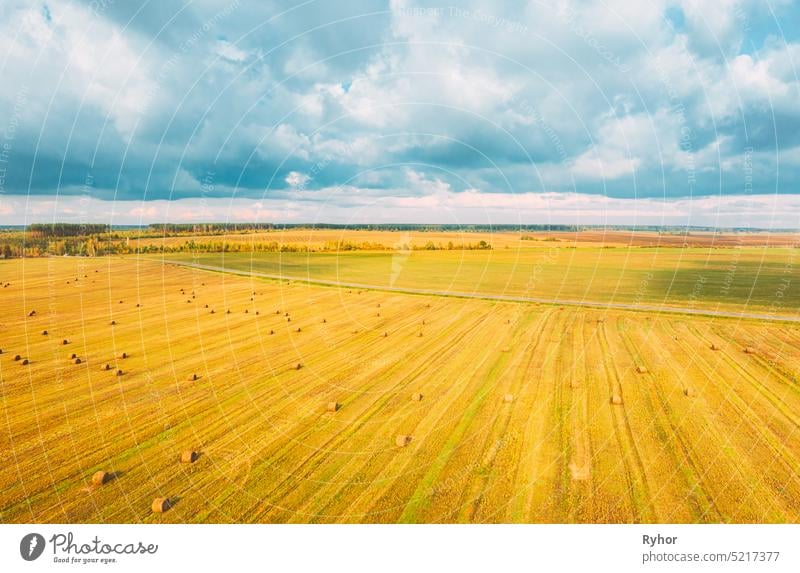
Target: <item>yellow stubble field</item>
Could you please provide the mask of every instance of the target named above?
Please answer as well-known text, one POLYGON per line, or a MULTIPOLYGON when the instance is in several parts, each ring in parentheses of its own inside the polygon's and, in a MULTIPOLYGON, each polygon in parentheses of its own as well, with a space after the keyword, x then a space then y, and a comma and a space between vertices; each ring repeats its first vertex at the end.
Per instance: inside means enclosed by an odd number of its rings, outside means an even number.
POLYGON ((179 267, 150 260, 49 258, 0 262, 0 378, 0 522, 797 522, 800 518, 800 327, 789 324, 421 296, 252 279, 179 267), (151 512, 155 497, 168 497, 172 507, 164 513, 151 512), (92 485, 91 476, 102 469, 112 478, 103 485, 92 485), (198 451, 195 463, 180 463, 182 450, 198 451))

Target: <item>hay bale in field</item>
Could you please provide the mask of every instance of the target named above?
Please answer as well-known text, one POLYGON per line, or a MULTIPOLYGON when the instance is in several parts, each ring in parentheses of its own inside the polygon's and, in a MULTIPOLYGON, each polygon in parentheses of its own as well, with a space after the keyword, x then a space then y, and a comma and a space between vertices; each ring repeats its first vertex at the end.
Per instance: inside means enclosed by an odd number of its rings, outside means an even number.
POLYGON ((0 347, 0 355, 3 354, 3 351, 0 347))
POLYGON ((198 376, 195 372, 188 377, 189 381, 197 381, 199 377, 198 376))
POLYGON ((70 359, 73 360, 78 357, 76 353, 71 353, 70 355, 70 359))
POLYGON ((513 395, 511 394, 505 394, 503 400, 505 403, 509 403, 513 402, 513 395))
POLYGON ((255 315, 259 315, 260 314, 259 311, 255 311, 255 315))
POLYGON ((15 355, 13 360, 15 361, 19 361, 21 360, 21 356, 18 354, 15 355))
POLYGON ((104 485, 106 483, 111 480, 112 476, 110 473, 102 470, 99 470, 93 474, 91 480, 93 485, 98 486, 104 485))
POLYGON ((328 321, 324 318, 323 317, 322 322, 323 324, 327 322, 328 321))
POLYGON ((226 314, 231 314, 231 310, 229 308, 226 312, 226 314))
POLYGON ((395 441, 396 446, 400 447, 404 447, 411 443, 412 439, 413 438, 409 435, 397 435, 395 441))
POLYGON ((62 341, 62 345, 68 345, 69 343, 68 339, 63 339, 62 341))
POLYGON ((329 402, 326 407, 327 412, 336 412, 340 409, 341 405, 337 402, 335 401, 333 402, 329 402))
POLYGON ((286 318, 287 322, 291 322, 291 318, 289 317, 286 318))
POLYGON ((300 333, 301 332, 301 328, 299 326, 296 330, 297 333, 300 333))
POLYGON ((119 377, 123 375, 123 371, 120 369, 119 368, 116 372, 116 377, 117 375, 119 377))
POLYGON ((422 401, 423 397, 423 394, 421 393, 415 392, 417 393, 413 393, 411 397, 412 401, 422 401))
POLYGON ((119 304, 123 304, 123 300, 121 300, 120 299, 119 304))
POLYGON ((744 353, 749 354, 755 354, 756 352, 754 348, 750 346, 748 346, 744 348, 744 353))
POLYGON ((27 358, 22 360, 21 364, 24 366, 29 364, 29 360, 27 358))
POLYGON ((692 397, 696 395, 695 391, 692 387, 688 387, 684 389, 684 395, 687 397, 692 397))
POLYGON ((180 459, 181 463, 186 463, 190 464, 195 462, 199 456, 198 452, 191 450, 185 450, 181 452, 180 459))
POLYGON ((48 331, 47 330, 43 330, 41 334, 44 336, 47 336, 48 335, 48 331))
POLYGON ((140 308, 141 306, 140 302, 139 304, 138 302, 136 305, 136 308, 140 308))
POLYGON ((206 308, 209 308, 209 306, 210 305, 206 304, 205 303, 204 308, 208 309, 206 308))
POLYGON ((385 331, 383 334, 384 339, 385 338, 388 337, 388 332, 385 331))
POLYGON ((244 313, 247 314, 249 313, 249 309, 245 309, 244 313))
POLYGON ((215 314, 215 310, 213 309, 211 309, 210 314, 215 314))
POLYGON ((281 314, 280 310, 276 310, 275 313, 276 315, 280 315, 281 314))
POLYGON ((77 357, 73 360, 74 364, 81 364, 82 361, 81 360, 79 357, 77 357))
POLYGON ((36 315, 36 311, 35 310, 31 310, 28 314, 29 317, 35 316, 36 315))
POLYGON ((423 333, 421 332, 419 332, 418 335, 418 337, 423 337, 423 333))
POLYGON ((612 405, 621 405, 623 404, 623 400, 620 394, 616 393, 614 393, 611 398, 611 401, 610 399, 612 405))
POLYGON ((378 312, 377 311, 376 316, 379 317, 381 316, 380 312, 378 312))
POLYGON ((106 363, 102 368, 101 366, 101 370, 107 371, 111 370, 111 368, 110 364, 106 363))
POLYGON ((648 372, 648 369, 644 366, 640 365, 636 367, 637 374, 638 373, 643 374, 648 372))
POLYGON ((111 320, 110 325, 114 326, 115 324, 116 326, 116 322, 115 320, 111 320))
POLYGON ((167 511, 171 506, 169 498, 157 497, 152 501, 151 508, 153 513, 163 513, 167 511))
POLYGON ((120 358, 125 359, 129 358, 126 352, 122 352, 120 356, 120 358))
POLYGON ((285 317, 289 317, 289 313, 287 311, 284 315, 285 317))
POLYGON ((296 370, 300 370, 303 366, 302 363, 297 363, 295 368, 296 370))
POLYGON ((711 350, 717 351, 721 349, 721 347, 715 343, 712 343, 710 346, 711 350))

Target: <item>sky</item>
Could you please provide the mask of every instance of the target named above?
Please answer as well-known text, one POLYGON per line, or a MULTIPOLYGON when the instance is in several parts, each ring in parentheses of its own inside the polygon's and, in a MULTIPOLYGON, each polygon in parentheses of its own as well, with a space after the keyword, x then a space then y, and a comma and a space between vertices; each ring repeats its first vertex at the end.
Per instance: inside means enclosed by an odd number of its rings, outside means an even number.
POLYGON ((561 0, 441 3, 406 0, 375 1, 111 0, 0 1, 0 225, 58 221, 130 224, 204 221, 314 223, 606 224, 800 228, 800 5, 790 0, 561 0))

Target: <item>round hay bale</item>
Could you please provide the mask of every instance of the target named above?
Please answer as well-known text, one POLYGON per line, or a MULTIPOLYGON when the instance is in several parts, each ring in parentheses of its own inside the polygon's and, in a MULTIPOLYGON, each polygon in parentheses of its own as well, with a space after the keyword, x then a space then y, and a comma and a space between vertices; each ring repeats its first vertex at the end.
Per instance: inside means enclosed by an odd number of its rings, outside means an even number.
POLYGON ((423 333, 421 332, 419 332, 418 335, 418 337, 423 337, 423 333))
POLYGON ((211 309, 210 314, 215 314, 215 310, 213 309, 211 309))
POLYGON ((301 332, 301 328, 299 326, 296 330, 297 333, 300 333, 301 332))
POLYGON ((204 308, 208 309, 206 308, 209 308, 208 304, 206 304, 205 303, 204 308))
POLYGON ((281 314, 280 310, 276 310, 275 313, 276 315, 280 315, 281 314))
POLYGON ((123 371, 120 369, 119 368, 116 372, 116 376, 118 376, 118 377, 123 375, 123 371))
POLYGON ((120 357, 123 359, 127 359, 128 357, 128 356, 126 352, 122 352, 120 357))
POLYGON ((388 332, 385 331, 383 334, 384 339, 385 338, 388 337, 388 332))
POLYGON ((377 312, 376 315, 376 317, 380 317, 381 316, 380 312, 377 312))
POLYGON ((153 513, 163 513, 167 511, 170 507, 170 502, 168 498, 158 497, 152 501, 151 508, 153 513))
POLYGON ((720 346, 715 343, 712 343, 710 346, 711 350, 716 351, 720 350, 721 349, 720 346))
POLYGON ((93 485, 98 486, 104 485, 106 483, 111 480, 111 473, 101 470, 99 470, 93 474, 91 480, 93 485))
POLYGON ((197 381, 199 378, 197 374, 195 373, 194 373, 189 376, 189 381, 197 381))
POLYGON ((190 464, 195 462, 199 456, 198 452, 191 450, 185 450, 181 452, 180 459, 181 463, 186 463, 190 464))
POLYGON ((422 320, 422 325, 425 325, 426 323, 425 319, 422 320))
POLYGON ((260 313, 258 310, 256 312, 255 310, 255 315, 257 315, 257 317, 260 313))
POLYGON ((1 348, 0 351, 0 355, 3 354, 3 350, 1 348))
POLYGON ((82 360, 78 357, 77 356, 74 360, 74 364, 81 364, 82 360))
POLYGON ((35 310, 31 310, 28 314, 29 317, 35 316, 36 315, 36 311, 35 310))
POLYGON ((76 353, 72 353, 71 355, 70 353, 70 359, 73 360, 78 357, 76 353))
POLYGON ((415 392, 417 393, 413 393, 411 397, 412 401, 422 401, 423 397, 423 394, 421 393, 415 392))
POLYGON ((16 354, 13 360, 16 361, 20 361, 22 357, 18 354, 16 354))
POLYGON ((327 412, 336 412, 340 409, 341 405, 337 402, 333 401, 335 402, 329 402, 326 407, 327 412))
POLYGON ((68 345, 69 343, 70 342, 66 339, 63 339, 62 341, 62 345, 68 345))
POLYGON ((404 447, 408 445, 412 441, 412 437, 409 435, 397 435, 395 441, 396 446, 400 447, 404 447))
POLYGON ((245 309, 244 313, 247 314, 249 313, 249 309, 245 309))
POLYGON ((115 324, 116 326, 116 322, 115 320, 111 320, 110 325, 114 326, 115 324))
POLYGON ((101 370, 107 371, 111 370, 111 368, 110 364, 106 363, 102 368, 101 366, 101 370))
POLYGON ((286 318, 287 322, 291 322, 291 317, 288 317, 286 318))
POLYGON ((744 353, 749 354, 755 354, 756 350, 752 347, 748 346, 744 348, 744 353))
POLYGON ((289 313, 287 311, 284 316, 287 317, 289 317, 289 313))
POLYGON ((29 360, 27 358, 22 360, 21 364, 24 366, 29 364, 29 360))
POLYGON ((47 336, 48 335, 48 331, 47 330, 43 330, 41 334, 44 336, 47 336))
POLYGON ((303 366, 302 363, 297 363, 295 369, 298 370, 302 369, 303 366))
POLYGON ((138 302, 136 305, 136 308, 140 308, 141 306, 140 302, 139 304, 138 302))
POLYGON ((637 374, 638 373, 643 374, 648 372, 648 369, 644 366, 640 365, 636 367, 637 374))
POLYGON ((692 387, 688 387, 684 389, 684 395, 687 397, 692 397, 696 395, 695 391, 692 387))
POLYGON ((623 404, 623 400, 620 394, 614 393, 611 398, 611 401, 610 399, 612 405, 621 405, 623 404))
POLYGON ((270 330, 269 333, 269 335, 274 335, 274 330, 270 330))
POLYGON ((323 324, 327 322, 328 321, 324 318, 323 317, 322 322, 323 324))
POLYGON ((123 304, 123 300, 121 300, 120 299, 119 304, 123 304))
POLYGON ((505 403, 509 403, 513 402, 513 395, 511 394, 505 394, 503 399, 505 403))

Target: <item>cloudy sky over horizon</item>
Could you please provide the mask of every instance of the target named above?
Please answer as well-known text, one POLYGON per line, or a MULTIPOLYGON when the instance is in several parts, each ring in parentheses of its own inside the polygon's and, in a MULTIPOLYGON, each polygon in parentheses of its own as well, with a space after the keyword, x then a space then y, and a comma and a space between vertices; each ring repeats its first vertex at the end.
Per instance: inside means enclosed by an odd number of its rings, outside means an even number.
POLYGON ((408 0, 329 2, 253 2, 242 0, 165 0, 136 3, 117 0, 0 2, 0 225, 59 220, 125 224, 162 221, 381 222, 642 224, 800 227, 800 7, 789 0, 706 0, 460 2, 456 5, 408 0))

